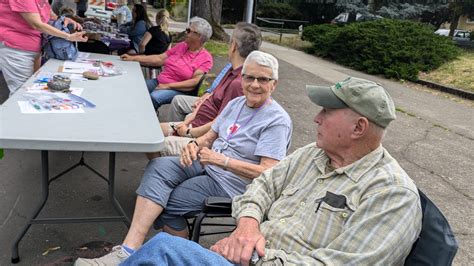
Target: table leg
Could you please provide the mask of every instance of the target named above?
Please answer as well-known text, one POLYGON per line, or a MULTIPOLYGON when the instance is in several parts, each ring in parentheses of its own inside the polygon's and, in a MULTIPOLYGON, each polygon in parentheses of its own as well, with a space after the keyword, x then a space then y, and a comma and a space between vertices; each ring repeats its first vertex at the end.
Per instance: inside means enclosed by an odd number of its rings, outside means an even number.
POLYGON ((41 198, 39 203, 33 212, 33 214, 26 225, 25 225, 23 229, 17 236, 13 243, 12 248, 12 252, 11 263, 18 263, 20 259, 19 258, 18 247, 19 243, 31 225, 33 220, 36 218, 44 206, 48 198, 49 192, 49 168, 48 155, 48 151, 41 151, 42 171, 42 191, 41 198))
POLYGON ((109 197, 111 201, 113 206, 120 216, 122 217, 123 221, 128 228, 130 228, 130 224, 131 224, 130 220, 124 211, 115 195, 114 187, 115 183, 115 156, 116 156, 115 152, 110 152, 109 155, 109 197))
MULTIPOLYGON (((102 217, 88 217, 66 218, 42 218, 38 219, 36 218, 44 206, 48 198, 49 192, 49 183, 79 165, 86 165, 82 163, 77 164, 71 168, 55 177, 49 180, 49 166, 48 151, 41 151, 42 171, 42 193, 40 201, 28 222, 22 230, 17 236, 13 243, 11 261, 13 263, 18 263, 20 259, 18 249, 19 243, 26 233, 32 224, 43 224, 66 223, 76 223, 99 222, 111 222, 122 221, 129 229, 130 225, 130 221, 124 211, 115 195, 115 152, 111 152, 109 156, 109 180, 108 178, 109 197, 115 210, 120 216, 102 217)), ((93 170, 93 172, 103 178, 97 171, 93 170)))

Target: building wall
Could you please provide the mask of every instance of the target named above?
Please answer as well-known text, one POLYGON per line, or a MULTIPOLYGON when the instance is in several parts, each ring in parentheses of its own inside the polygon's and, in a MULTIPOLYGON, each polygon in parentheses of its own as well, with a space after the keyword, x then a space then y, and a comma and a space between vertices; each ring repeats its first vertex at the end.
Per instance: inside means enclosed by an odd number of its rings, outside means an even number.
POLYGON ((462 16, 459 20, 458 29, 462 29, 472 31, 474 31, 474 18, 470 18, 467 16, 462 16))
MULTIPOLYGON (((469 20, 468 16, 462 16, 459 18, 457 30, 458 29, 473 31, 474 33, 474 18, 470 18, 469 20)), ((450 27, 450 23, 444 23, 439 27, 445 29, 449 29, 450 27)))

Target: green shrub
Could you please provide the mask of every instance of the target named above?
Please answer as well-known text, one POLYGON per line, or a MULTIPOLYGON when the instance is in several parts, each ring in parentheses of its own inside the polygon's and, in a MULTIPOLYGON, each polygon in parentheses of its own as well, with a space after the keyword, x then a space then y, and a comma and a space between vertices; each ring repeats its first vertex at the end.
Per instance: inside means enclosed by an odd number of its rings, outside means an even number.
POLYGON ((416 80, 419 72, 432 70, 437 68, 446 62, 454 59, 459 55, 459 51, 450 39, 434 34, 432 27, 419 23, 408 21, 384 19, 373 21, 352 23, 341 26, 327 25, 315 25, 307 27, 303 33, 303 37, 314 45, 307 51, 323 57, 327 57, 355 69, 364 71, 370 74, 382 74, 387 77, 401 79, 416 80))

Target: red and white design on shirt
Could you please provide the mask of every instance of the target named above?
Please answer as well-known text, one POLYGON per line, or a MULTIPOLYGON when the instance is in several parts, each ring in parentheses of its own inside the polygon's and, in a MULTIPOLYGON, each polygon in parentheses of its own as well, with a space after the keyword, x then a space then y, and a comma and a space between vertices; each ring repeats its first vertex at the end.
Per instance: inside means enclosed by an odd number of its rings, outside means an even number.
POLYGON ((235 123, 231 125, 227 128, 227 133, 228 137, 230 134, 230 136, 235 134, 237 132, 241 125, 236 123, 235 123))

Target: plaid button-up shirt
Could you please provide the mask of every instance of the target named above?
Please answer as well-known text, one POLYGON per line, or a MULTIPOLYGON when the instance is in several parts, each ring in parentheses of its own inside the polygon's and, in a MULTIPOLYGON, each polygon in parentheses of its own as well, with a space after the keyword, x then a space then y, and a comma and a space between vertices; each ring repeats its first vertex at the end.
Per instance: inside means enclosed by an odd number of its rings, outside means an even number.
POLYGON ((243 195, 235 197, 233 203, 233 216, 237 219, 245 216, 254 218, 260 222, 260 229, 266 240, 265 255, 258 264, 336 265, 385 265, 402 264, 409 252, 421 229, 421 209, 418 192, 414 183, 391 155, 381 146, 364 157, 350 165, 326 172, 329 157, 313 143, 296 151, 271 169, 266 171, 252 182, 243 195), (342 204, 338 206, 324 199, 328 191, 343 199, 342 204))

